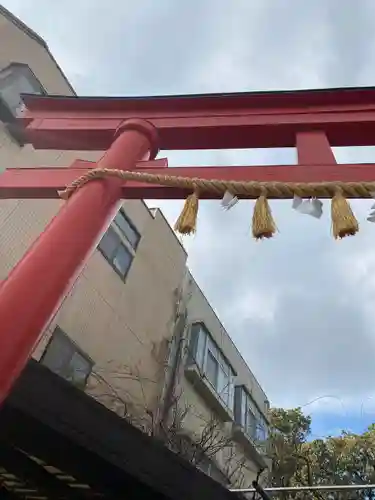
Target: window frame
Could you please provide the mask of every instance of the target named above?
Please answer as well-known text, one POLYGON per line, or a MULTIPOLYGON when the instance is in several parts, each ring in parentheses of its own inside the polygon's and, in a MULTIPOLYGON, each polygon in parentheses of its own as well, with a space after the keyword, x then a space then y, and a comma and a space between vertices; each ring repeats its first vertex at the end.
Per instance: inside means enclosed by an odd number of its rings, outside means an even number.
MULTIPOLYGON (((18 119, 17 112, 13 112, 9 102, 3 94, 3 90, 0 90, 0 122, 3 123, 11 138, 22 148, 25 144, 25 131, 18 119)), ((23 76, 28 82, 33 89, 38 88, 40 92, 34 91, 30 94, 39 95, 48 95, 45 89, 30 67, 24 63, 12 62, 7 66, 0 69, 0 89, 3 89, 5 84, 1 85, 1 81, 9 77, 14 79, 16 82, 18 77, 23 76)), ((30 93, 30 89, 29 92, 23 92, 19 94, 21 104, 22 102, 22 95, 30 93)))
POLYGON ((226 487, 231 483, 228 478, 215 461, 210 457, 205 454, 202 458, 196 465, 196 467, 209 477, 223 486, 226 487))
POLYGON ((123 208, 120 209, 103 235, 97 247, 97 248, 123 282, 126 282, 128 274, 132 266, 141 237, 140 233, 123 208), (114 258, 108 256, 101 246, 103 240, 109 232, 112 232, 119 240, 117 245, 122 247, 130 256, 130 263, 124 275, 114 264, 114 258), (130 228, 136 235, 138 237, 134 246, 126 234, 126 233, 116 221, 117 215, 121 215, 130 228))
MULTIPOLYGON (((7 66, 0 69, 0 120, 6 123, 14 124, 17 120, 17 116, 12 110, 6 99, 2 95, 2 80, 3 80, 9 77, 15 79, 18 77, 23 76, 27 80, 31 87, 38 88, 41 92, 33 92, 33 95, 48 95, 45 89, 30 67, 30 66, 24 63, 12 62, 7 66), (3 120, 3 118, 4 113, 7 119, 3 120)), ((20 97, 26 93, 21 93, 20 97)))
POLYGON ((266 418, 260 410, 257 404, 244 384, 235 386, 234 409, 234 421, 236 425, 240 426, 244 433, 255 443, 262 443, 268 441, 268 423, 266 418), (243 416, 246 415, 246 421, 250 413, 253 419, 253 427, 247 423, 247 421, 244 422, 243 416), (261 439, 260 433, 263 432, 264 439, 261 439))
POLYGON ((199 320, 190 325, 190 334, 188 350, 187 366, 196 365, 202 378, 206 380, 212 388, 222 404, 232 412, 234 411, 234 401, 235 381, 236 373, 232 366, 212 336, 205 324, 199 320), (211 381, 207 374, 207 361, 209 354, 216 362, 216 385, 211 381), (226 375, 228 382, 220 392, 219 378, 220 368, 223 372, 223 365, 225 365, 227 371, 226 375), (226 393, 228 394, 226 398, 224 397, 226 393), (227 391, 223 391, 228 387, 227 391), (199 351, 202 349, 203 353, 199 351))
POLYGON ((124 242, 120 234, 115 230, 111 224, 106 231, 102 237, 97 247, 97 248, 101 254, 106 260, 110 265, 111 267, 121 279, 124 283, 126 280, 134 259, 134 256, 130 250, 124 242), (111 257, 107 254, 101 246, 103 239, 107 236, 109 232, 113 232, 113 233, 118 239, 117 243, 116 248, 117 249, 121 247, 129 254, 130 258, 130 263, 126 270, 127 271, 123 274, 114 263, 115 255, 111 257))
POLYGON ((75 386, 83 390, 87 387, 87 383, 90 376, 93 370, 95 364, 92 358, 84 351, 80 347, 75 341, 71 339, 67 333, 60 327, 56 326, 52 334, 49 339, 40 359, 38 362, 60 377, 75 386), (59 337, 69 344, 71 351, 69 362, 71 362, 75 354, 77 354, 83 358, 88 364, 90 368, 88 372, 86 373, 82 384, 75 383, 62 375, 51 369, 45 362, 49 350, 54 341, 59 337))
POLYGON ((185 433, 181 433, 174 449, 187 458, 191 457, 191 453, 194 452, 196 456, 195 465, 198 469, 211 478, 226 487, 230 484, 230 481, 215 459, 207 454, 201 447, 194 442, 190 436, 185 433))
POLYGON ((120 208, 113 221, 113 223, 116 227, 126 239, 126 240, 134 251, 135 253, 139 245, 141 239, 141 235, 137 228, 130 218, 129 218, 124 209, 125 208, 120 208), (130 240, 128 236, 121 226, 115 221, 118 216, 122 216, 129 227, 135 234, 137 238, 137 240, 135 244, 133 244, 130 240))

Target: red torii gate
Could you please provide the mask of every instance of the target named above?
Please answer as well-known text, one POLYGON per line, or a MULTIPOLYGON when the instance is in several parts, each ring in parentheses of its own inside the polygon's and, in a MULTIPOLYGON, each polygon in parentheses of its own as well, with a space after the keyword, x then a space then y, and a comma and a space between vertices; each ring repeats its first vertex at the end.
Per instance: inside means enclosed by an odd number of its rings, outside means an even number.
MULTIPOLYGON (((97 163, 77 160, 68 168, 8 169, 0 177, 0 198, 58 198, 58 192, 84 173, 95 167, 208 179, 301 182, 339 181, 348 182, 375 181, 375 165, 337 165, 330 146, 361 146, 375 144, 375 88, 321 90, 139 98, 90 98, 25 96, 26 110, 20 119, 25 127, 27 141, 38 149, 107 151, 97 163), (166 160, 155 160, 159 150, 215 149, 232 148, 268 148, 273 147, 297 147, 298 165, 235 167, 231 166, 168 168, 166 160)), ((0 402, 4 399, 27 362, 38 339, 103 234, 121 203, 121 199, 182 199, 189 193, 186 189, 154 185, 115 178, 103 178, 82 187, 69 199, 2 284, 0 288, 0 402)), ((219 198, 216 193, 202 193, 202 198, 219 198)))

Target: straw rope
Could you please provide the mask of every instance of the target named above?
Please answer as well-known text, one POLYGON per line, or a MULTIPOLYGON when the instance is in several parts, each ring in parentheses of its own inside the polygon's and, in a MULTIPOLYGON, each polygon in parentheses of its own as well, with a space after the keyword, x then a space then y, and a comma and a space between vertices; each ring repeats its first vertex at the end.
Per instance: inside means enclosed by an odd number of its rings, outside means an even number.
POLYGON ((182 211, 175 225, 175 230, 183 234, 189 234, 194 233, 196 229, 200 194, 206 192, 213 193, 218 196, 222 196, 228 191, 234 196, 242 196, 246 198, 257 198, 254 209, 252 224, 252 232, 255 239, 271 238, 276 233, 276 227, 267 198, 287 199, 296 196, 303 198, 332 198, 331 208, 332 228, 333 235, 336 239, 354 235, 359 231, 359 225, 346 198, 371 198, 375 189, 375 182, 345 182, 295 183, 273 182, 242 181, 194 178, 110 169, 102 169, 98 168, 90 171, 78 178, 63 190, 59 192, 60 198, 67 199, 82 186, 93 180, 108 177, 114 177, 126 181, 130 180, 153 184, 180 188, 193 192, 187 197, 182 211))
POLYGON ((108 177, 116 177, 125 181, 130 180, 165 186, 180 188, 193 191, 197 189, 200 193, 209 192, 221 195, 228 191, 235 195, 256 198, 262 194, 270 198, 288 199, 298 196, 302 198, 314 197, 319 198, 332 198, 339 188, 345 198, 371 198, 371 192, 375 191, 375 182, 343 182, 339 181, 331 182, 309 183, 262 182, 252 181, 242 181, 211 179, 192 178, 177 176, 163 175, 139 172, 125 171, 114 169, 98 169, 92 170, 73 181, 67 188, 59 193, 63 199, 67 199, 78 189, 92 180, 108 177))

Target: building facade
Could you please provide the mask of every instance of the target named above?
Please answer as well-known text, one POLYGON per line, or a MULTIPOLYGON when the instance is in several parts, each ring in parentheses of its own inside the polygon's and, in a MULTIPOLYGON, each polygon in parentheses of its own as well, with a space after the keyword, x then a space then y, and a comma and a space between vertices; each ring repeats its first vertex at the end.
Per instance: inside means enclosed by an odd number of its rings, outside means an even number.
MULTIPOLYGON (((162 438, 177 452, 184 454, 200 468, 224 484, 249 485, 259 469, 266 466, 265 447, 267 440, 267 398, 187 268, 185 251, 159 209, 149 209, 143 201, 133 200, 124 203, 52 321, 41 336, 33 354, 34 358, 146 431, 162 438)), ((4 8, 0 6, 0 35, 3 42, 0 47, 0 168, 12 168, 44 166, 68 166, 76 159, 97 160, 102 152, 58 151, 39 151, 24 143, 22 133, 15 119, 17 109, 22 103, 20 93, 74 95, 74 91, 41 38, 4 8)), ((4 279, 57 212, 63 202, 52 200, 1 200, 0 205, 0 279, 4 279)), ((40 269, 40 286, 48 279, 40 269)))

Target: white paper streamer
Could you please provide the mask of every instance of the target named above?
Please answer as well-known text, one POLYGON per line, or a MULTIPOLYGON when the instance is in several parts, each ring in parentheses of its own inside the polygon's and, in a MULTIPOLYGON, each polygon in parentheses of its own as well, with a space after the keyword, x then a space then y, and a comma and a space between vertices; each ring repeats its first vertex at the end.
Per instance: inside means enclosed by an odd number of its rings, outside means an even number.
POLYGON ((223 198, 221 201, 221 205, 225 210, 229 210, 239 201, 238 198, 228 191, 227 190, 224 194, 223 198))
POLYGON ((294 196, 293 202, 291 207, 302 214, 309 215, 315 218, 320 219, 322 215, 323 211, 323 204, 320 199, 315 198, 304 200, 298 196, 294 196))

